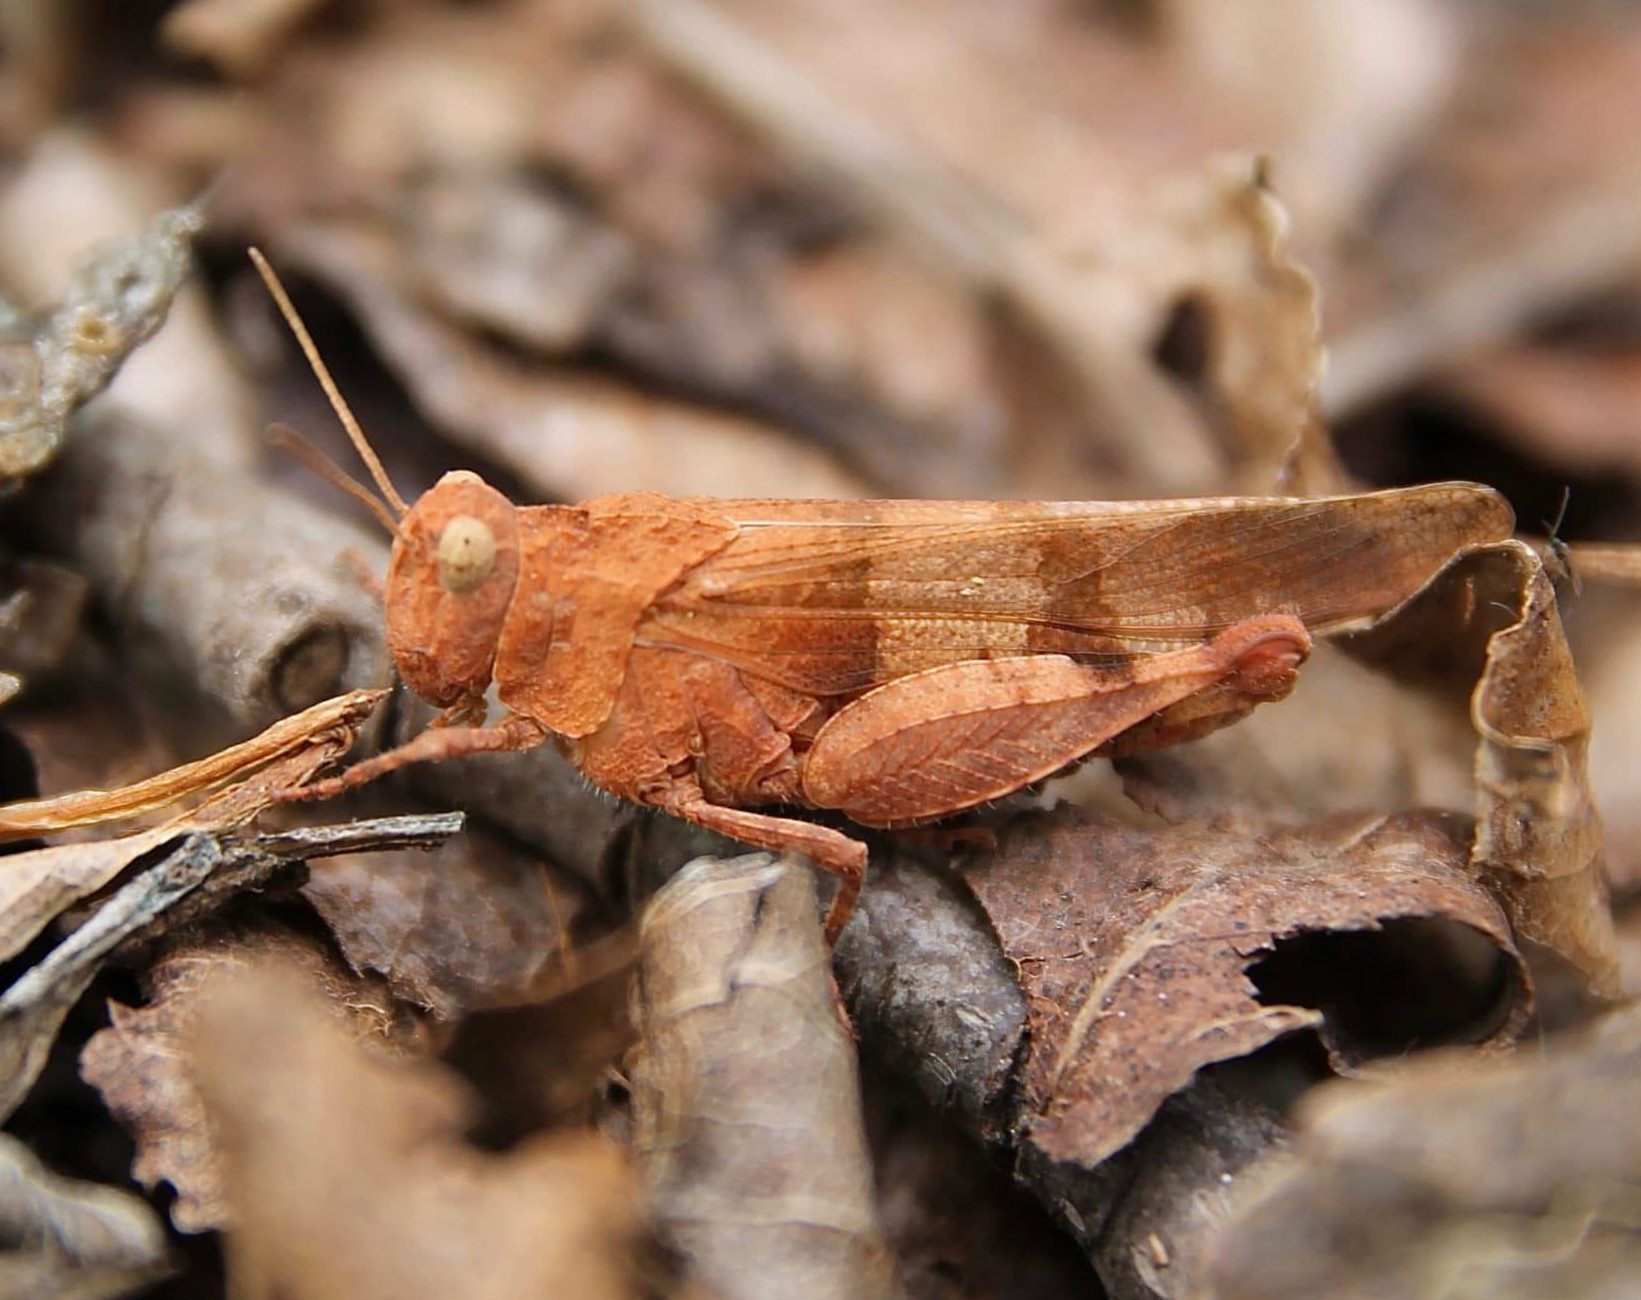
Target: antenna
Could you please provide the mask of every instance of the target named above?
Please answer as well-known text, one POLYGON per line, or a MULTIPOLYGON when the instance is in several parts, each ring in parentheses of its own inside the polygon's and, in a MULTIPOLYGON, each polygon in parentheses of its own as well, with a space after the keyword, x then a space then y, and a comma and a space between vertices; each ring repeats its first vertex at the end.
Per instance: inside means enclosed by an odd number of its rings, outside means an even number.
POLYGON ((252 246, 248 254, 291 331, 337 416, 386 501, 397 515, 403 515, 408 508, 389 480, 379 458, 367 440, 362 429, 344 399, 277 275, 259 250, 252 246))
POLYGON ((325 453, 294 429, 276 422, 267 429, 267 439, 316 474, 360 502, 395 536, 398 531, 396 520, 383 503, 364 485, 349 475, 325 453))

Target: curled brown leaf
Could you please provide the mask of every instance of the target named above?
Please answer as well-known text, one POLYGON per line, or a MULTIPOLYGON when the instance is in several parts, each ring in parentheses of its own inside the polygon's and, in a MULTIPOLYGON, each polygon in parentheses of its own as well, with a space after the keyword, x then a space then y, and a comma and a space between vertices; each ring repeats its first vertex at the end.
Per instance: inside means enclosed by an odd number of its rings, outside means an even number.
MULTIPOLYGON (((1469 875, 1464 827, 1436 814, 1343 816, 1296 828, 1222 820, 1145 833, 1067 811, 1024 820, 1004 834, 997 853, 975 858, 962 870, 995 928, 1026 994, 1029 1054, 1021 1073, 1020 1117, 1028 1144, 1049 1159, 1094 1166, 1128 1144, 1165 1099, 1208 1063, 1238 1057, 1299 1029, 1320 1029, 1339 1063, 1444 1040, 1508 1042, 1529 1007, 1529 986, 1502 910, 1469 875), (1429 970, 1425 991, 1405 1004, 1390 987, 1360 988, 1346 972, 1368 956, 1354 953, 1337 969, 1316 949, 1297 986, 1262 991, 1251 969, 1297 935, 1379 932, 1387 921, 1438 918, 1483 941, 1476 956, 1461 942, 1450 966, 1429 970)), ((1391 948, 1381 981, 1408 959, 1391 948)))
POLYGON ((853 1047, 832 993, 809 868, 758 853, 729 861, 701 858, 683 868, 650 902, 640 923, 641 946, 632 1017, 640 1039, 630 1061, 634 1146, 659 1219, 684 1251, 700 1284, 725 1300, 791 1291, 818 1297, 892 1296, 897 1291, 874 1209, 853 1047))

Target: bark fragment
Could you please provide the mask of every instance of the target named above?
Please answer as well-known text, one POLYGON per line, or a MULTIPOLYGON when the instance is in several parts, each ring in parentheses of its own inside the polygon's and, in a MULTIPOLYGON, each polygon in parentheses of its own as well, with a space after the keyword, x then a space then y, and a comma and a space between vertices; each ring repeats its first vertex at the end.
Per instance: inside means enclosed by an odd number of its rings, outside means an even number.
POLYGON ((197 203, 162 214, 140 233, 101 250, 85 263, 61 301, 47 314, 32 324, 1 303, 6 318, 0 336, 0 485, 35 472, 56 454, 65 436, 69 414, 106 386, 127 355, 157 330, 189 270, 191 242, 203 225, 203 209, 197 203))

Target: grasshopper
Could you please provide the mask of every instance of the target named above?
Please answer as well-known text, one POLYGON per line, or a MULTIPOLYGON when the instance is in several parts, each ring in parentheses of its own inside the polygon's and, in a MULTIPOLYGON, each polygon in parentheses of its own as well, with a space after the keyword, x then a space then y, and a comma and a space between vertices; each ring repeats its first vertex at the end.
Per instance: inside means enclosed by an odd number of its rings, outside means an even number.
POLYGON ((1111 503, 679 499, 648 492, 607 495, 576 505, 518 505, 470 471, 448 472, 411 506, 400 499, 267 262, 251 254, 382 497, 327 463, 319 469, 370 507, 394 536, 384 601, 388 648, 405 684, 444 712, 410 742, 294 792, 292 798, 329 798, 413 762, 532 748, 550 740, 599 788, 763 848, 798 851, 840 878, 825 924, 833 942, 849 919, 866 871, 866 845, 841 831, 770 809, 830 809, 876 829, 919 826, 1002 797, 1087 759, 1189 741, 1288 694, 1316 635, 1362 625, 1416 593, 1462 548, 1511 536, 1514 516, 1499 494, 1478 484, 1452 483, 1323 498, 1233 498, 1111 503), (483 726, 492 686, 508 714, 483 726))

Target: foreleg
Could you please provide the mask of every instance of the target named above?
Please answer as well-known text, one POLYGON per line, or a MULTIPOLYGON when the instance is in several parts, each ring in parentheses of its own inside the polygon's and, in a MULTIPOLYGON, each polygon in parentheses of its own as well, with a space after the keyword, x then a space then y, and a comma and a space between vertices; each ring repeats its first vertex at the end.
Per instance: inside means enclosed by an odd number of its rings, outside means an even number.
POLYGON ((549 734, 538 723, 513 714, 492 727, 448 726, 427 728, 403 745, 358 763, 338 775, 283 792, 278 797, 278 802, 297 802, 327 799, 357 788, 410 764, 464 757, 472 754, 528 750, 542 744, 549 734))

